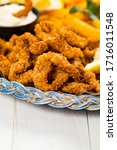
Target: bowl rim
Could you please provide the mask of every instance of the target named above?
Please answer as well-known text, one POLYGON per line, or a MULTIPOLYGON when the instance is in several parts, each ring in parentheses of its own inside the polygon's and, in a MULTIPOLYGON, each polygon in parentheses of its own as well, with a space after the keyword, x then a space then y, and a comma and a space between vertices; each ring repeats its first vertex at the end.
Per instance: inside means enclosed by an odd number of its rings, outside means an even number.
MULTIPOLYGON (((36 15, 36 19, 33 21, 29 23, 24 25, 14 26, 0 26, 0 28, 6 29, 4 28, 10 29, 17 28, 26 27, 26 26, 31 24, 37 21, 39 16, 40 16, 40 12, 37 8, 33 7, 32 10, 32 12, 36 15)), ((23 5, 24 7, 24 4, 16 2, 10 2, 8 3, 0 4, 0 8, 2 6, 13 4, 23 5)))

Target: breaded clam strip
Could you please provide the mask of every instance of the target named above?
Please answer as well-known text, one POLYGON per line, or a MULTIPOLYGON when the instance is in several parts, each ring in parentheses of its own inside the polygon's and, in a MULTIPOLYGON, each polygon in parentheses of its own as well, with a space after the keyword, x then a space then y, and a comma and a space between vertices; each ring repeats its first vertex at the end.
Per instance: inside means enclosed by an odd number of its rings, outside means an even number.
POLYGON ((43 21, 40 26, 40 24, 37 24, 35 27, 35 31, 37 38, 41 39, 43 41, 48 45, 54 50, 61 53, 69 59, 75 58, 78 57, 83 57, 83 53, 80 48, 70 46, 64 39, 63 37, 56 32, 51 29, 49 22, 47 22, 43 21), (42 25, 43 22, 43 27, 42 25), (46 29, 46 33, 45 31, 46 29))
POLYGON ((79 73, 77 69, 76 69, 74 65, 69 62, 68 61, 62 54, 60 54, 52 52, 48 52, 43 54, 38 57, 33 71, 33 80, 35 87, 45 91, 50 90, 57 90, 61 85, 67 81, 69 76, 74 77, 72 78, 77 78, 79 77, 79 73), (55 80, 50 85, 48 82, 48 75, 52 70, 54 65, 55 66, 60 70, 57 73, 55 80))
POLYGON ((20 59, 18 62, 12 64, 9 72, 9 77, 8 75, 9 80, 14 81, 16 81, 20 83, 25 85, 31 82, 32 82, 32 70, 28 70, 28 69, 30 65, 29 61, 28 63, 27 60, 20 59))
POLYGON ((68 85, 63 86, 62 91, 65 92, 75 94, 80 94, 86 92, 91 89, 89 84, 81 83, 76 82, 72 82, 70 83, 66 84, 68 85))
POLYGON ((77 47, 82 49, 87 46, 88 42, 89 41, 85 38, 81 36, 80 36, 73 31, 72 32, 69 28, 65 27, 61 27, 59 30, 59 32, 63 37, 64 35, 65 40, 72 46, 77 47))
POLYGON ((76 94, 81 94, 81 93, 94 91, 98 93, 99 91, 100 93, 100 84, 98 80, 96 79, 96 75, 92 72, 90 71, 88 71, 84 73, 84 78, 86 81, 85 83, 71 82, 64 86, 63 85, 62 91, 65 92, 76 94))
POLYGON ((1 38, 0 39, 0 55, 5 55, 5 54, 7 50, 7 42, 1 38))
POLYGON ((11 64, 11 63, 5 56, 1 55, 0 56, 0 71, 2 72, 3 76, 7 78, 8 76, 11 64))

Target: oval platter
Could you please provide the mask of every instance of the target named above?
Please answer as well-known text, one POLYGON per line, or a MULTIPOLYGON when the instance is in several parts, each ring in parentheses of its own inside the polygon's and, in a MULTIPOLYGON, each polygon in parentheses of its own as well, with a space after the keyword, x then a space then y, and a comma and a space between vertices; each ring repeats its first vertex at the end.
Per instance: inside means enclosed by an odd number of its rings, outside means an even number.
POLYGON ((81 110, 86 109, 84 110, 89 110, 93 111, 101 109, 100 108, 100 99, 99 94, 95 95, 89 93, 78 95, 76 95, 52 91, 50 91, 44 92, 38 89, 32 87, 28 87, 24 86, 21 84, 13 81, 9 81, 6 79, 2 77, 0 77, 0 93, 6 94, 9 95, 13 95, 15 98, 20 100, 29 102, 35 105, 48 105, 55 108, 67 108, 73 110, 81 110))

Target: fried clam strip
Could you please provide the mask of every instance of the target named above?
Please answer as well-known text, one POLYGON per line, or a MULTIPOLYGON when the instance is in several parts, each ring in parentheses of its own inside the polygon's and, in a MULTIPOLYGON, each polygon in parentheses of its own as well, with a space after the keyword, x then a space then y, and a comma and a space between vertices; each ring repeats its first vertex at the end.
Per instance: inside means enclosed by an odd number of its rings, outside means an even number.
POLYGON ((0 38, 0 55, 5 55, 5 54, 7 50, 7 42, 4 40, 0 38))
POLYGON ((53 27, 52 29, 51 26, 50 22, 44 21, 42 23, 41 21, 39 25, 38 23, 35 27, 35 32, 37 37, 43 41, 47 43, 47 45, 53 49, 53 50, 61 53, 69 59, 80 57, 83 57, 83 53, 80 48, 73 47, 68 44, 64 38, 64 37, 57 33, 57 30, 53 27))
POLYGON ((55 72, 54 73, 54 79, 52 81, 52 89, 57 90, 61 87, 61 85, 67 81, 69 77, 69 74, 63 70, 58 68, 57 68, 55 72))
MULTIPOLYGON (((30 67, 30 62, 29 64, 30 59, 30 55, 28 42, 25 40, 24 35, 20 35, 22 36, 17 37, 17 41, 15 35, 10 42, 12 43, 10 44, 15 46, 14 47, 11 52, 8 56, 9 60, 13 63, 11 66, 8 78, 10 79, 8 80, 11 80, 19 82, 23 84, 27 84, 32 81, 31 75, 32 73, 32 71, 27 69, 30 67), (14 38, 14 42, 13 40, 14 38)), ((27 34, 27 33, 25 34, 26 36, 27 34)), ((27 35, 26 37, 27 40, 27 35)))
POLYGON ((15 63, 21 59, 23 59, 28 62, 30 58, 30 53, 27 48, 27 47, 24 46, 24 42, 18 38, 18 39, 15 46, 13 47, 11 51, 8 55, 9 56, 7 56, 9 60, 13 63, 15 63))
POLYGON ((83 71, 84 67, 82 61, 79 59, 74 59, 72 62, 72 63, 79 71, 83 71))
POLYGON ((66 84, 68 85, 63 86, 62 91, 65 92, 73 94, 80 94, 85 92, 89 90, 90 90, 90 85, 88 84, 75 82, 71 82, 71 83, 66 84))
POLYGON ((32 70, 28 70, 29 66, 30 68, 30 63, 27 61, 23 59, 20 59, 19 61, 11 65, 11 67, 9 72, 8 79, 12 81, 16 81, 20 83, 25 85, 31 82, 32 82, 32 70))
POLYGON ((7 44, 9 50, 12 51, 14 46, 15 46, 18 39, 18 36, 15 34, 13 34, 9 40, 7 44))
POLYGON ((78 78, 79 74, 78 70, 76 69, 74 65, 73 65, 67 61, 66 56, 65 58, 62 54, 58 54, 53 52, 49 52, 44 54, 43 54, 39 56, 36 62, 33 73, 33 81, 36 88, 46 91, 49 90, 57 90, 61 85, 67 81, 69 76, 73 77, 74 78, 78 78), (53 65, 58 67, 60 69, 57 74, 55 79, 50 85, 48 82, 48 76, 51 71, 52 71, 53 67, 53 65), (61 70, 63 71, 60 71, 61 70))
POLYGON ((81 79, 82 81, 84 70, 83 72, 84 68, 83 62, 84 64, 83 59, 77 58, 73 59, 75 60, 70 61, 79 71, 80 75, 79 73, 79 78, 74 79, 74 81, 81 82, 81 79))
POLYGON ((25 33, 19 37, 19 40, 24 43, 23 44, 22 46, 26 49, 28 49, 28 52, 29 50, 31 54, 37 55, 41 54, 48 48, 46 43, 42 41, 37 40, 37 38, 35 36, 28 32, 25 33))
POLYGON ((83 52, 84 56, 88 59, 93 59, 94 56, 97 49, 98 48, 95 48, 91 50, 87 47, 83 50, 83 52))
POLYGON ((63 86, 62 91, 65 92, 76 94, 79 94, 84 93, 89 91, 90 93, 90 91, 99 92, 100 90, 100 84, 98 80, 96 80, 96 76, 93 72, 87 71, 89 72, 84 73, 84 80, 87 82, 85 83, 72 82, 67 84, 68 85, 63 86))
POLYGON ((3 76, 7 78, 8 76, 11 65, 11 63, 5 56, 1 55, 0 56, 0 69, 3 75, 3 76))
POLYGON ((13 15, 18 18, 25 16, 27 16, 30 10, 32 10, 33 5, 31 0, 25 0, 25 8, 22 10, 21 10, 18 12, 14 14, 13 15))
POLYGON ((16 62, 18 60, 23 58, 25 59, 29 59, 30 55, 30 53, 34 55, 38 55, 41 54, 48 48, 46 43, 42 41, 38 41, 36 37, 30 33, 27 32, 22 35, 17 37, 15 36, 10 39, 9 44, 10 46, 11 44, 10 48, 13 44, 15 46, 12 49, 11 53, 9 53, 8 57, 12 62, 16 62))
POLYGON ((30 53, 26 44, 25 46, 25 42, 22 40, 21 36, 15 37, 17 36, 13 36, 11 40, 9 41, 12 42, 8 45, 14 45, 14 46, 9 55, 8 54, 8 58, 12 63, 12 65, 11 65, 8 77, 9 80, 16 81, 23 84, 26 84, 32 81, 31 75, 32 71, 27 69, 30 67, 29 59, 30 61, 30 53))
MULTIPOLYGON (((9 55, 8 56, 9 60, 11 60, 13 64, 11 66, 9 76, 9 80, 11 80, 19 82, 23 84, 29 84, 27 83, 32 82, 32 76, 31 78, 32 72, 32 70, 29 70, 30 65, 31 67, 30 58, 31 60, 30 54, 32 54, 36 55, 42 53, 43 53, 43 49, 47 49, 47 45, 42 41, 38 41, 36 37, 31 34, 27 32, 20 36, 19 36, 17 40, 13 43, 12 39, 11 41, 13 45, 15 45, 13 49, 9 55)), ((14 36, 14 40, 16 39, 14 36)))
POLYGON ((88 71, 84 73, 84 79, 86 82, 87 83, 91 86, 91 90, 96 91, 94 92, 99 92, 100 90, 100 85, 99 80, 96 79, 96 77, 95 73, 91 72, 92 71, 88 71))
POLYGON ((88 42, 87 38, 81 36, 74 32, 75 31, 70 30, 70 28, 66 27, 62 26, 64 27, 62 27, 59 29, 59 33, 63 36, 64 36, 65 40, 72 46, 74 46, 82 49, 86 47, 88 43, 88 42))
POLYGON ((40 21, 40 22, 38 25, 37 23, 34 30, 37 38, 47 43, 48 45, 49 43, 50 42, 54 40, 57 40, 55 39, 60 37, 60 36, 57 32, 56 28, 55 27, 52 22, 48 21, 40 21))
POLYGON ((62 41, 59 39, 56 40, 51 42, 50 41, 50 46, 56 51, 57 51, 61 53, 69 59, 78 58, 82 58, 83 56, 83 51, 82 53, 81 49, 75 47, 71 47, 66 41, 62 41))

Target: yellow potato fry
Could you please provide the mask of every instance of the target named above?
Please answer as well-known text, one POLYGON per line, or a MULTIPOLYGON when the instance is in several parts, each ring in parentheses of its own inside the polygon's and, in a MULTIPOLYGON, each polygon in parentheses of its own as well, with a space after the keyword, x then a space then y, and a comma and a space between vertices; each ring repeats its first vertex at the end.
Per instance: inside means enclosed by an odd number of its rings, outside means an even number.
POLYGON ((13 2, 20 3, 24 3, 26 1, 24 0, 6 0, 9 2, 15 3, 13 2))
POLYGON ((71 14, 72 16, 84 21, 87 21, 89 19, 89 15, 88 14, 84 14, 81 12, 77 12, 73 14, 71 14))
POLYGON ((93 2, 99 5, 100 5, 100 0, 92 0, 93 2))
POLYGON ((49 15, 53 17, 62 18, 65 17, 63 16, 69 13, 69 10, 67 9, 60 9, 58 10, 51 10, 47 12, 48 14, 49 15))
POLYGON ((100 20, 96 19, 98 20, 92 20, 91 25, 98 29, 100 29, 100 20))
POLYGON ((98 42, 100 39, 100 33, 99 29, 97 29, 85 22, 79 19, 74 17, 74 19, 72 15, 66 15, 63 19, 63 23, 68 25, 72 27, 76 33, 77 33, 87 38, 89 42, 98 42))
POLYGON ((68 5, 78 3, 86 2, 86 0, 62 0, 62 2, 66 5, 68 5))
POLYGON ((77 6, 81 9, 86 9, 87 7, 87 2, 85 0, 84 2, 78 3, 76 3, 76 7, 77 6))

